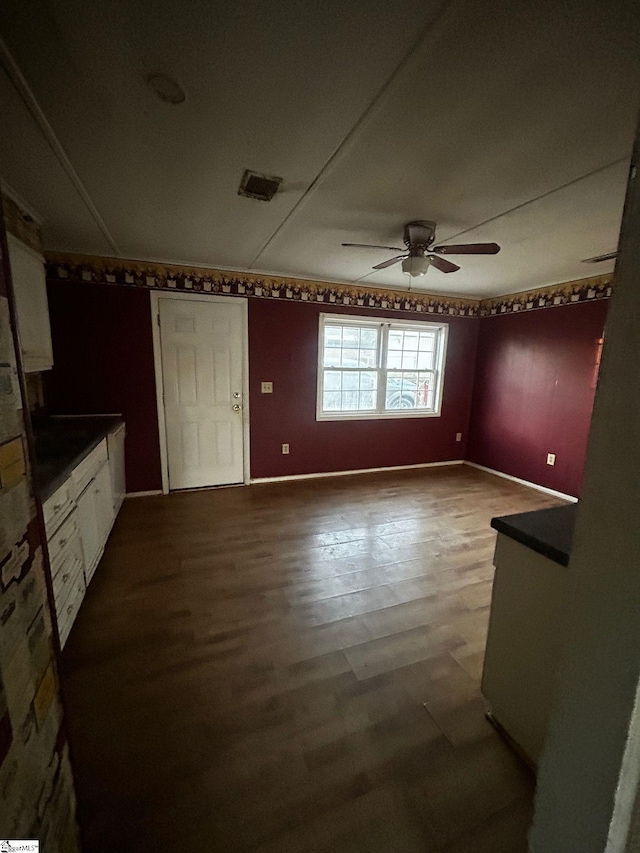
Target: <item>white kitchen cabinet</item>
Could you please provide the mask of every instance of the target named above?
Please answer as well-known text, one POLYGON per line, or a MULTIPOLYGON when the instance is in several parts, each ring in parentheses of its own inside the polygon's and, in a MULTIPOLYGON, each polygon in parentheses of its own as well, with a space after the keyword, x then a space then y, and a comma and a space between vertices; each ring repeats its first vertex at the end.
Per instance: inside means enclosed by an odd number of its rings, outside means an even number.
POLYGON ((111 474, 109 465, 105 463, 98 473, 94 481, 94 497, 98 527, 98 530, 102 548, 104 548, 113 524, 115 516, 114 509, 114 502, 111 481, 111 474))
POLYGON ((94 572, 102 552, 93 485, 95 481, 91 481, 77 499, 78 520, 84 556, 86 582, 88 584, 94 572))
POLYGON ((126 432, 124 423, 114 431, 109 434, 107 438, 108 444, 108 454, 111 473, 111 480, 113 496, 113 507, 116 516, 123 502, 126 493, 125 470, 125 438, 126 432))
POLYGON ((85 561, 85 570, 87 585, 92 578, 105 545, 114 520, 114 512, 110 470, 109 465, 105 462, 79 496, 77 500, 80 529, 85 561))
POLYGON ((53 365, 53 356, 46 285, 44 257, 11 234, 7 234, 12 280, 15 298, 19 334, 25 372, 36 372, 51 369, 53 365))

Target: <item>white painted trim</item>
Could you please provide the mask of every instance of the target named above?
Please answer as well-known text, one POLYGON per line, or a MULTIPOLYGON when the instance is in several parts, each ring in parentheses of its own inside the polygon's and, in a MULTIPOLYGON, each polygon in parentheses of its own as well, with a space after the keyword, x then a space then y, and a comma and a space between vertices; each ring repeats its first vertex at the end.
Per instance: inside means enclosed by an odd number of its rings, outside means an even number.
POLYGON ((343 476, 406 470, 426 468, 451 466, 464 464, 464 460, 448 460, 446 461, 394 466, 326 472, 321 472, 315 473, 251 479, 250 484, 257 484, 311 479, 343 476))
POLYGON ((411 418, 432 418, 441 416, 449 327, 447 321, 435 322, 427 317, 423 320, 400 320, 386 315, 375 317, 322 312, 319 316, 318 335, 318 351, 316 397, 316 422, 333 421, 391 420, 411 418), (376 411, 325 412, 323 409, 324 375, 325 367, 323 362, 324 354, 324 330, 326 324, 341 325, 371 326, 379 329, 378 352, 378 365, 374 368, 362 368, 377 372, 378 383, 376 411), (390 329, 394 327, 414 327, 420 331, 428 327, 436 330, 440 337, 438 342, 436 363, 431 371, 436 378, 436 390, 435 409, 431 411, 401 409, 395 410, 385 410, 386 373, 391 369, 384 367, 387 360, 388 337, 390 329))
POLYGON ((163 494, 162 490, 150 490, 148 491, 141 491, 126 493, 124 498, 133 498, 155 496, 163 494))
POLYGON ((577 503, 579 499, 577 497, 566 494, 534 483, 481 465, 464 459, 464 464, 475 468, 496 476, 515 482, 519 484, 542 492, 565 500, 570 502, 577 503))
POLYGON ((152 291, 150 300, 153 344, 155 382, 156 391, 162 485, 162 494, 169 494, 168 459, 165 412, 163 400, 163 378, 159 319, 160 299, 187 300, 203 301, 208 303, 215 302, 228 304, 230 300, 242 305, 243 321, 242 350, 242 377, 243 391, 242 410, 243 432, 243 484, 247 485, 251 482, 250 475, 250 417, 248 343, 248 298, 208 295, 197 293, 168 293, 164 291, 152 291))

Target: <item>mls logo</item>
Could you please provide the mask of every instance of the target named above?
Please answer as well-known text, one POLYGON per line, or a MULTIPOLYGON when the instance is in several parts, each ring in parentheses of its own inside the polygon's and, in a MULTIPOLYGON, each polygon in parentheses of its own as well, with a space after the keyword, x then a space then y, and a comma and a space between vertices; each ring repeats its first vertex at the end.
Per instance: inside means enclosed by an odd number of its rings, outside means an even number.
POLYGON ((39 840, 33 839, 29 840, 4 840, 0 841, 0 853, 18 853, 18 851, 30 851, 30 853, 39 853, 40 848, 39 844, 39 840))

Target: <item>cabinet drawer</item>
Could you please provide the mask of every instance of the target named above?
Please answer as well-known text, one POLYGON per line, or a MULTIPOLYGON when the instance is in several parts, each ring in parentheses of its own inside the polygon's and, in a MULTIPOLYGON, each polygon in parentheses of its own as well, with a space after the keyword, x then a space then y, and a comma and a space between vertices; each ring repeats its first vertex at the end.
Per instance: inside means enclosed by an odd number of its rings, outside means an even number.
POLYGON ((79 529, 76 509, 74 504, 70 513, 52 536, 48 540, 48 548, 50 561, 52 569, 55 573, 54 567, 68 543, 75 537, 79 537, 79 529))
POLYGON ((71 477, 74 485, 74 498, 81 494, 100 469, 108 461, 107 442, 104 438, 97 447, 88 454, 74 470, 71 477))
POLYGON ((47 539, 50 540, 69 513, 74 508, 75 502, 74 486, 71 477, 44 502, 43 510, 47 539))
POLYGON ((52 576, 54 596, 57 612, 61 609, 67 599, 69 592, 76 582, 78 573, 84 574, 84 560, 81 540, 77 528, 59 556, 56 562, 52 564, 52 576))
POLYGON ((58 612, 58 628, 60 636, 61 645, 64 646, 74 622, 83 600, 86 588, 82 568, 74 579, 74 583, 64 603, 58 612))

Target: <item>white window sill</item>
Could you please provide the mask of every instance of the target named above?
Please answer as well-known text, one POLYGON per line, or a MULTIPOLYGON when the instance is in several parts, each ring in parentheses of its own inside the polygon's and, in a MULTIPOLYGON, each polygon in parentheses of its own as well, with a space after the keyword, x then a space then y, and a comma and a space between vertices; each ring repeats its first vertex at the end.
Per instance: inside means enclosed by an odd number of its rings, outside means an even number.
POLYGON ((387 420, 411 418, 426 418, 441 417, 441 412, 437 412, 405 411, 400 410, 391 412, 352 413, 350 412, 340 413, 316 413, 316 421, 347 421, 370 420, 387 420))

